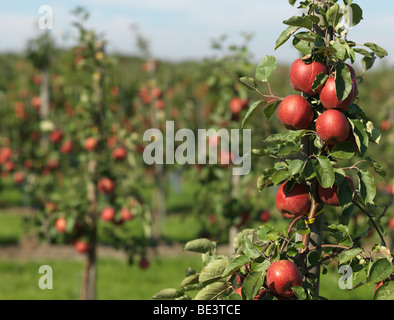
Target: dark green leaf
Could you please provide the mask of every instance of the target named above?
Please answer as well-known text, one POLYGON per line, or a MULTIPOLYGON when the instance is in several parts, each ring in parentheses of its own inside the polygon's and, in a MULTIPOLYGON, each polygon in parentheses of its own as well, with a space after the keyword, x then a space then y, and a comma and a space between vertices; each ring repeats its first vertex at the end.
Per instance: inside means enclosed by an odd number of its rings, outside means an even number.
POLYGON ((264 81, 268 81, 271 76, 276 69, 277 67, 277 61, 275 57, 276 56, 272 56, 266 55, 260 62, 257 67, 255 76, 257 80, 264 81))
POLYGON ((374 300, 385 300, 390 301, 394 300, 394 281, 391 281, 381 286, 377 289, 375 294, 374 296, 374 300))
POLYGON ((312 30, 313 24, 312 20, 308 17, 304 16, 305 17, 299 16, 294 16, 289 19, 282 22, 284 23, 284 24, 297 27, 301 27, 312 30))
POLYGON ((339 255, 339 262, 340 264, 344 264, 348 262, 353 259, 362 252, 363 252, 363 249, 359 248, 352 248, 354 249, 350 249, 343 252, 339 255))
POLYGON ((275 50, 277 49, 285 43, 291 36, 293 34, 300 28, 298 27, 290 26, 284 30, 276 41, 275 50))
POLYGON ((254 102, 250 108, 248 110, 242 122, 242 128, 244 128, 244 127, 248 121, 249 121, 263 108, 266 103, 265 101, 261 100, 254 102))
POLYGON ((203 284, 206 284, 211 283, 218 280, 222 278, 222 275, 229 263, 229 260, 220 259, 219 260, 215 260, 209 263, 202 269, 200 274, 199 277, 199 282, 203 284))
POLYGON ((346 159, 344 160, 351 159, 355 154, 355 148, 353 144, 353 142, 346 141, 344 142, 340 142, 335 145, 331 152, 331 156, 332 156, 338 159, 346 159))
POLYGON ((345 14, 345 20, 348 25, 348 26, 352 27, 360 23, 360 22, 363 18, 363 12, 360 6, 354 3, 353 2, 350 6, 351 9, 346 13, 345 14))
POLYGON ((251 259, 247 256, 243 255, 239 256, 238 256, 231 260, 229 264, 224 271, 222 275, 222 277, 226 277, 231 274, 235 271, 239 269, 243 266, 249 263, 250 263, 251 259))
POLYGON ((287 130, 286 132, 282 133, 274 134, 268 137, 263 141, 267 142, 272 143, 277 143, 279 144, 287 142, 292 142, 297 143, 307 132, 307 130, 287 130))
POLYGON ((350 186, 349 181, 348 183, 347 179, 343 179, 343 180, 339 185, 338 183, 337 193, 339 204, 343 207, 351 203, 353 198, 353 193, 350 186))
POLYGON ((371 168, 375 170, 374 171, 383 177, 387 176, 386 175, 386 171, 381 167, 383 166, 380 165, 374 160, 369 157, 366 157, 365 159, 371 168))
POLYGON ((374 53, 372 53, 372 57, 366 57, 368 56, 363 57, 361 61, 363 68, 364 72, 372 68, 376 59, 376 57, 374 53))
POLYGON ((272 183, 275 185, 277 185, 281 183, 282 181, 287 179, 290 175, 289 171, 287 170, 278 170, 277 172, 276 170, 272 176, 272 183))
POLYGON ((318 157, 317 162, 313 162, 312 164, 318 180, 320 185, 324 188, 328 188, 332 187, 335 181, 335 177, 334 170, 330 161, 327 157, 323 156, 319 156, 321 157, 318 157))
POLYGON ((246 300, 252 300, 256 296, 264 282, 266 271, 262 272, 255 272, 253 271, 248 274, 243 283, 242 292, 242 293, 245 297, 246 300))
POLYGON ((316 77, 312 85, 312 90, 316 90, 317 88, 321 86, 325 83, 329 76, 328 75, 321 72, 316 77))
POLYGON ((198 239, 192 240, 186 243, 183 248, 183 251, 188 251, 195 252, 204 253, 208 252, 214 248, 215 248, 216 244, 208 239, 204 238, 202 238, 198 239))
POLYGON ((178 297, 183 294, 180 294, 177 289, 173 288, 168 288, 164 289, 155 294, 152 298, 157 300, 166 299, 174 299, 178 297))
POLYGON ((338 62, 336 66, 335 80, 335 84, 336 94, 339 101, 342 101, 346 99, 349 95, 352 89, 352 81, 351 74, 349 68, 347 68, 345 64, 341 62, 338 62))
POLYGON ((388 55, 387 51, 381 47, 376 44, 369 42, 367 43, 363 44, 371 50, 381 59, 388 55))
POLYGON ((394 267, 387 259, 383 258, 376 261, 372 266, 369 275, 369 282, 376 283, 377 283, 384 280, 391 275, 394 271, 394 267))
POLYGON ((338 4, 335 4, 329 8, 326 13, 326 15, 327 23, 334 28, 336 27, 336 26, 339 22, 342 16, 341 11, 340 13, 340 8, 338 4))
POLYGON ((220 295, 224 293, 230 286, 226 281, 218 281, 208 285, 204 288, 198 292, 194 299, 197 300, 217 300, 220 295))
POLYGON ((280 104, 282 102, 279 100, 272 103, 271 103, 264 108, 264 114, 267 120, 269 120, 271 117, 273 115, 280 104))
POLYGON ((259 250, 256 247, 250 240, 247 236, 244 236, 243 240, 242 238, 242 243, 241 245, 243 253, 248 257, 253 260, 256 259, 261 256, 261 254, 259 250))
POLYGON ((298 174, 301 170, 304 164, 304 161, 297 159, 290 161, 288 170, 290 175, 294 176, 294 175, 298 174))
POLYGON ((248 77, 242 77, 237 81, 240 83, 245 87, 250 90, 255 91, 258 87, 256 82, 254 78, 248 77))
POLYGON ((305 300, 307 299, 307 295, 303 287, 299 286, 294 286, 296 287, 292 287, 292 289, 299 301, 300 300, 305 300))
POLYGON ((258 191, 262 191, 268 184, 272 182, 272 174, 276 171, 273 169, 265 169, 263 173, 257 180, 257 187, 258 191))
POLYGON ((355 119, 349 119, 351 124, 354 137, 358 148, 361 155, 364 155, 368 148, 369 140, 368 134, 366 130, 365 126, 361 120, 355 119))
POLYGON ((371 174, 369 171, 361 170, 357 173, 360 179, 360 192, 361 196, 365 201, 365 202, 370 204, 374 204, 374 199, 376 195, 376 188, 373 176, 371 174))

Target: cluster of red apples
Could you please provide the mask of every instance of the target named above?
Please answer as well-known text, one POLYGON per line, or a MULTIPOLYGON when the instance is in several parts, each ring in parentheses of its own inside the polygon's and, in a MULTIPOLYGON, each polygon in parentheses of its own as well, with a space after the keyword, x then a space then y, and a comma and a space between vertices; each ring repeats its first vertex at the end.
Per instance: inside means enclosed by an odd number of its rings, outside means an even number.
MULTIPOLYGON (((308 62, 298 59, 290 66, 289 79, 292 86, 296 91, 302 92, 302 95, 292 95, 285 97, 279 106, 278 115, 280 121, 288 130, 296 130, 311 129, 315 126, 316 133, 330 150, 339 142, 350 141, 354 141, 354 137, 351 131, 349 123, 344 113, 352 103, 356 96, 358 91, 355 71, 352 66, 346 64, 351 74, 352 80, 352 88, 348 96, 341 101, 338 100, 335 82, 335 71, 330 74, 326 65, 318 61, 308 62), (310 98, 314 98, 317 102, 319 99, 324 111, 318 115, 315 122, 315 110, 310 102, 310 98), (320 73, 328 76, 327 80, 322 84, 316 88, 312 88, 316 78, 320 73)), ((290 192, 286 192, 286 182, 280 186, 275 199, 277 209, 284 217, 293 219, 306 214, 309 210, 311 203, 309 192, 305 186, 301 184, 297 184, 292 188, 290 192)), ((321 201, 332 206, 340 206, 337 195, 337 191, 338 185, 328 188, 323 188, 319 185, 319 196, 321 201)), ((354 191, 353 183, 347 175, 346 177, 352 191, 354 191)))

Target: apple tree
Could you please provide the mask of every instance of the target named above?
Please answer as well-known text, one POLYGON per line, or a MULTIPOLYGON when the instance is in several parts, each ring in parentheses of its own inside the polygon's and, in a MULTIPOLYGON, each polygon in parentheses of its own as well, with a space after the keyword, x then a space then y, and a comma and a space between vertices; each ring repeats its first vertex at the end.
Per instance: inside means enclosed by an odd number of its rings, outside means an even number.
MULTIPOLYGON (((390 205, 377 205, 376 196, 375 175, 385 176, 385 171, 368 151, 370 145, 379 143, 382 134, 363 110, 363 101, 358 98, 366 71, 372 67, 376 59, 385 57, 388 53, 377 44, 370 42, 360 44, 350 40, 351 29, 359 24, 363 17, 363 10, 354 1, 344 0, 341 5, 338 0, 320 1, 305 0, 298 3, 301 13, 282 22, 287 26, 275 43, 275 50, 290 40, 301 56, 291 66, 289 72, 289 83, 295 91, 293 95, 278 98, 272 91, 269 82, 276 69, 277 62, 274 56, 265 56, 258 65, 254 77, 240 77, 239 82, 260 98, 251 105, 242 122, 244 128, 250 119, 261 115, 260 110, 267 119, 278 117, 283 126, 282 131, 263 137, 261 147, 252 149, 252 155, 263 159, 267 157, 274 159, 274 166, 263 169, 257 181, 257 189, 262 193, 268 188, 276 188, 275 206, 289 224, 284 230, 267 223, 255 229, 243 229, 234 239, 235 254, 230 257, 217 253, 217 243, 204 238, 193 240, 185 244, 184 250, 202 253, 203 263, 201 271, 187 269, 185 278, 179 287, 161 290, 155 295, 154 299, 190 299, 189 291, 197 291, 193 299, 320 299, 319 288, 320 275, 326 273, 329 262, 336 261, 339 272, 351 271, 352 279, 365 279, 352 286, 352 282, 341 281, 340 288, 353 289, 369 284, 378 285, 371 295, 374 299, 394 299, 394 272, 393 257, 385 241, 385 226, 382 221, 390 205), (361 214, 366 217, 363 231, 354 233, 350 226, 351 216, 361 214), (371 229, 375 229, 379 237, 378 243, 374 243, 371 250, 365 248, 363 241, 371 229), (353 63, 361 56, 362 73, 357 76, 353 63), (287 267, 278 267, 279 262, 287 267)), ((290 5, 295 6, 298 1, 290 0, 290 5)))

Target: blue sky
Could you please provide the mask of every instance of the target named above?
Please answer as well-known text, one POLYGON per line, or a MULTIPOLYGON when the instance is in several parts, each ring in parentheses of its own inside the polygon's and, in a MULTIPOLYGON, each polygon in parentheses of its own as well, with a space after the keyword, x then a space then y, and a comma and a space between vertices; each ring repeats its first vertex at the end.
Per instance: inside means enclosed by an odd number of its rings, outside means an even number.
MULTIPOLYGON (((54 29, 51 31, 59 46, 69 46, 74 44, 75 29, 71 26, 72 17, 69 11, 77 6, 84 6, 91 14, 87 25, 99 32, 104 32, 109 41, 108 50, 132 54, 138 52, 130 25, 136 24, 143 35, 149 41, 151 50, 154 56, 160 59, 182 60, 182 59, 211 57, 214 53, 211 48, 211 40, 225 34, 229 37, 226 43, 240 44, 242 41, 241 32, 253 33, 254 37, 250 43, 249 48, 257 61, 267 54, 274 54, 280 62, 291 62, 298 53, 288 45, 274 51, 275 40, 285 28, 282 21, 300 13, 298 9, 289 5, 287 0, 250 0, 246 1, 232 0, 78 0, 61 1, 39 0, 16 0, 3 3, 0 14, 0 51, 19 51, 24 49, 27 39, 37 36, 38 32, 36 25, 40 15, 37 10, 43 5, 51 5, 54 13, 54 29)), ((349 38, 357 43, 374 42, 384 47, 390 53, 386 61, 394 65, 394 0, 354 0, 364 10, 364 20, 350 32, 349 38)))

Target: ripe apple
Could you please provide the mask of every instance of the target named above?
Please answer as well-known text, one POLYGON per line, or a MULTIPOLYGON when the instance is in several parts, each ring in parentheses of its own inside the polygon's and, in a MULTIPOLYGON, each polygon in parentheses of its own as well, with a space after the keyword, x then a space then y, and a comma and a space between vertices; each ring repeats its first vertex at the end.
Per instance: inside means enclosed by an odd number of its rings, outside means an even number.
POLYGON ((230 100, 229 107, 233 115, 234 114, 238 114, 248 105, 248 101, 246 99, 242 99, 239 97, 235 97, 230 100))
POLYGON ((306 99, 299 95, 290 95, 285 98, 280 104, 278 111, 279 121, 288 129, 292 129, 296 130, 307 129, 311 124, 313 120, 314 116, 314 111, 310 103, 306 99))
POLYGON ((89 137, 85 139, 85 141, 84 146, 85 150, 89 151, 93 151, 97 148, 98 144, 98 140, 96 138, 92 137, 89 137))
POLYGON ((220 151, 220 155, 219 164, 223 167, 224 167, 230 164, 232 164, 231 163, 233 156, 232 152, 227 150, 222 150, 220 151))
POLYGON ((148 259, 146 258, 142 258, 139 263, 139 267, 142 269, 147 269, 150 265, 150 263, 148 259))
POLYGON ((68 154, 72 151, 73 147, 73 142, 70 140, 68 140, 63 143, 63 144, 60 148, 60 152, 63 154, 68 154))
POLYGON ((16 184, 18 185, 22 183, 24 179, 24 175, 23 172, 19 171, 15 171, 13 175, 13 179, 15 183, 16 184))
POLYGON ((272 263, 268 268, 266 276, 267 284, 270 290, 273 294, 281 297, 288 298, 293 297, 294 293, 291 288, 297 286, 302 286, 303 282, 302 275, 300 271, 294 263, 288 260, 280 260, 272 263))
POLYGON ((162 95, 162 90, 158 87, 154 87, 153 89, 152 87, 151 94, 152 98, 157 99, 159 99, 162 95))
POLYGON ((55 222, 55 226, 56 230, 60 233, 64 233, 66 230, 67 222, 65 218, 64 217, 60 217, 58 218, 57 218, 55 222))
POLYGON ((165 107, 165 101, 162 99, 156 99, 154 103, 156 110, 163 110, 165 107))
POLYGON ((50 213, 56 211, 57 209, 57 204, 53 202, 48 202, 50 201, 46 202, 45 203, 45 208, 46 212, 50 213))
POLYGON ((121 219, 123 222, 131 220, 135 217, 134 216, 130 211, 128 208, 122 208, 121 211, 121 219))
POLYGON ((293 62, 290 68, 289 73, 289 79, 292 86, 294 90, 303 92, 309 95, 315 95, 320 93, 322 86, 319 86, 316 90, 312 90, 312 85, 315 80, 316 76, 320 73, 329 74, 325 65, 317 61, 306 64, 302 59, 298 59, 293 62))
POLYGON ((99 192, 102 193, 107 194, 109 195, 113 193, 115 189, 115 182, 108 178, 104 177, 99 180, 97 186, 99 192))
POLYGON ((63 133, 60 129, 57 129, 53 130, 50 134, 50 140, 55 143, 60 143, 62 141, 63 137, 63 133))
POLYGON ((89 249, 89 243, 86 241, 81 239, 77 239, 73 244, 77 252, 82 253, 86 253, 89 249))
MULTIPOLYGON (((329 188, 323 188, 323 187, 319 185, 318 188, 318 194, 321 201, 329 205, 338 207, 339 206, 340 206, 337 194, 338 185, 333 184, 333 187, 329 188)), ((346 174, 345 178, 348 182, 350 186, 352 193, 354 192, 354 185, 352 179, 348 176, 346 174)))
POLYGON ((5 147, 1 148, 0 149, 0 164, 2 164, 8 161, 10 158, 12 154, 12 152, 11 148, 5 147))
POLYGON ((119 148, 114 149, 112 153, 112 158, 116 161, 121 161, 125 159, 127 155, 127 151, 126 149, 122 147, 117 147, 119 148))
POLYGON ((325 83, 320 93, 320 99, 323 106, 327 109, 337 109, 343 112, 350 106, 353 101, 355 97, 356 91, 356 82, 352 80, 352 89, 349 95, 344 100, 340 101, 338 100, 337 95, 335 84, 335 77, 329 77, 325 83))
POLYGON ((350 130, 350 126, 347 119, 342 112, 334 109, 328 109, 318 116, 316 123, 316 131, 320 138, 327 143, 331 145, 335 145, 336 143, 345 141, 348 138, 350 130))
POLYGON ((267 210, 263 211, 262 211, 259 216, 259 220, 264 223, 267 222, 270 218, 270 212, 267 210))
POLYGON ((33 98, 32 96, 31 103, 32 107, 36 109, 37 110, 39 110, 41 105, 41 100, 39 96, 34 96, 33 98))
POLYGON ((101 220, 111 222, 109 221, 113 221, 116 213, 114 208, 110 207, 105 207, 101 212, 101 217, 100 215, 101 220))
POLYGON ((394 217, 391 217, 388 222, 388 228, 392 231, 394 231, 394 217))
POLYGON ((391 126, 391 122, 390 119, 385 119, 381 121, 380 126, 380 127, 382 131, 386 131, 390 130, 391 126))
POLYGON ((311 202, 309 193, 306 187, 305 188, 302 184, 296 183, 290 192, 286 193, 286 189, 287 181, 279 187, 275 199, 275 203, 278 210, 283 216, 290 219, 294 219, 307 213, 310 207, 311 202))

